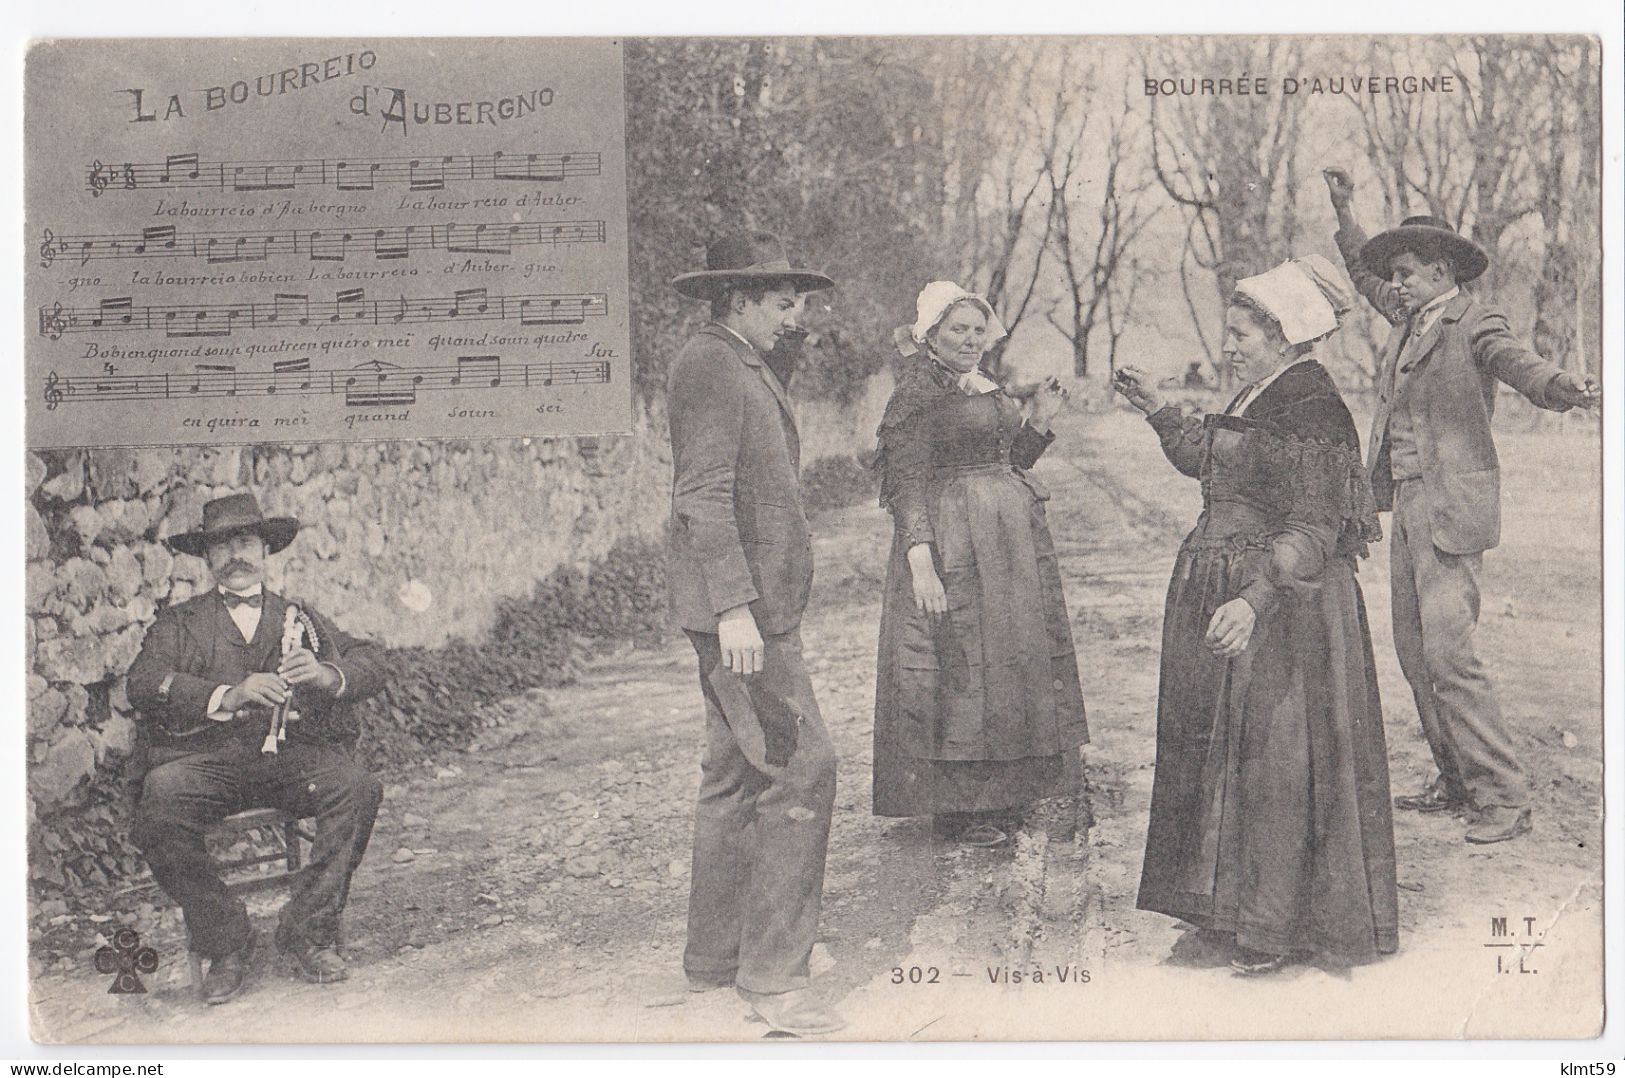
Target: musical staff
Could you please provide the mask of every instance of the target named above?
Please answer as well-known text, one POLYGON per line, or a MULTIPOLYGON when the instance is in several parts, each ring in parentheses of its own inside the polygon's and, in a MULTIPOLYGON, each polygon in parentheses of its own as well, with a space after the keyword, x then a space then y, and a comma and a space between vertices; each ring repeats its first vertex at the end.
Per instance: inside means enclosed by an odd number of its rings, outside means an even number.
POLYGON ((270 303, 136 305, 133 297, 109 298, 92 307, 65 307, 59 302, 39 311, 41 335, 58 340, 66 333, 162 330, 170 338, 228 337, 242 330, 375 326, 452 322, 517 320, 523 326, 580 325, 588 318, 607 315, 608 302, 606 294, 489 296, 485 289, 462 290, 451 296, 368 300, 362 288, 339 291, 333 301, 312 300, 308 295, 278 293, 270 303))
POLYGON ((598 359, 504 362, 499 355, 460 356, 454 365, 404 367, 377 359, 345 369, 313 369, 308 358, 275 362, 270 367, 247 371, 226 364, 196 364, 191 373, 101 374, 63 377, 53 370, 45 378, 42 397, 48 411, 69 404, 249 397, 287 397, 341 395, 349 407, 401 406, 416 403, 418 393, 455 390, 528 389, 604 384, 611 380, 609 363, 598 359))
POLYGON ((59 259, 84 265, 93 260, 173 258, 199 258, 213 265, 265 261, 275 256, 305 256, 311 261, 346 261, 351 254, 383 261, 406 258, 423 250, 507 256, 524 247, 605 243, 605 223, 599 220, 546 223, 487 222, 333 228, 315 230, 178 232, 174 226, 157 226, 126 234, 56 234, 45 228, 39 250, 41 265, 48 269, 59 259))
POLYGON ((301 187, 330 187, 344 191, 370 191, 383 186, 404 185, 415 191, 438 191, 456 183, 486 181, 537 183, 561 182, 571 177, 600 176, 601 160, 599 152, 552 154, 495 152, 491 154, 422 155, 417 157, 291 159, 287 160, 202 161, 196 153, 170 155, 162 162, 105 164, 97 158, 86 170, 86 187, 95 198, 111 190, 216 188, 238 192, 257 193, 294 190, 301 187))

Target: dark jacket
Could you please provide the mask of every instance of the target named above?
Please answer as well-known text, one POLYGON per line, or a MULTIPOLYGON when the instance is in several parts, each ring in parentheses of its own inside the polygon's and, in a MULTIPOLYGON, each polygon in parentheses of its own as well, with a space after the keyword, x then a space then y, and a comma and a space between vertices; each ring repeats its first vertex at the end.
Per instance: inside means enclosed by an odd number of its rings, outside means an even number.
POLYGON ((785 389, 753 348, 726 328, 713 324, 704 328, 684 346, 669 370, 667 398, 674 470, 668 575, 675 616, 683 629, 716 633, 718 614, 747 602, 762 634, 780 634, 798 627, 810 594, 813 571, 810 534, 799 488, 799 440, 785 389))
MULTIPOLYGON (((128 697, 139 712, 139 724, 145 767, 195 753, 257 752, 269 729, 270 711, 261 708, 245 709, 230 721, 216 722, 206 717, 209 699, 218 686, 238 684, 248 673, 274 671, 279 662, 287 600, 266 590, 255 639, 245 643, 216 588, 202 594, 163 610, 148 631, 127 678, 128 697), (167 694, 160 693, 166 678, 170 681, 167 694)), ((304 604, 298 604, 316 626, 316 657, 337 667, 344 676, 343 694, 336 699, 315 688, 296 689, 293 705, 301 720, 288 726, 289 740, 344 741, 352 704, 376 693, 383 685, 387 665, 382 647, 346 635, 304 604)))
MULTIPOLYGON (((1503 312, 1464 292, 1448 302, 1421 340, 1407 352, 1409 392, 1433 543, 1444 553, 1466 555, 1494 548, 1500 539, 1500 471, 1491 428, 1498 381, 1506 383, 1540 408, 1565 412, 1570 406, 1550 396, 1547 390, 1563 370, 1536 354, 1513 335, 1503 312)), ((1393 483, 1387 438, 1401 348, 1405 341, 1407 317, 1388 282, 1366 268, 1358 253, 1367 241, 1363 231, 1341 229, 1335 238, 1351 278, 1363 296, 1394 325, 1380 356, 1377 385, 1378 400, 1367 448, 1373 490, 1380 510, 1393 508, 1393 483)))

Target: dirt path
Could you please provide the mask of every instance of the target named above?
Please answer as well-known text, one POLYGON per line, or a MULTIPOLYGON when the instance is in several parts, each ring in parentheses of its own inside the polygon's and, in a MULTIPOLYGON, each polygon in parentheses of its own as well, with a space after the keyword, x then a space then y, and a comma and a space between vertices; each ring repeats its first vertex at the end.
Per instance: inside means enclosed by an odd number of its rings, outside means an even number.
MULTIPOLYGON (((1096 825, 1078 829, 1070 802, 1049 806, 1008 851, 940 850, 922 821, 881 820, 867 814, 875 629, 890 524, 877 508, 862 505, 818 521, 819 586, 804 634, 813 681, 842 762, 815 982, 848 1016, 850 1038, 1587 1035, 1601 1023, 1600 605, 1597 518, 1565 491, 1598 488, 1593 440, 1573 435, 1503 433, 1510 524, 1504 545, 1487 560, 1482 650, 1498 676, 1508 717, 1524 730, 1538 793, 1535 834, 1510 846, 1477 850, 1462 843, 1460 822, 1406 815, 1396 821, 1401 886, 1401 953, 1353 972, 1302 966, 1266 982, 1248 982, 1169 954, 1181 931, 1175 921, 1132 909, 1150 790, 1159 630, 1168 565, 1199 504, 1196 487, 1167 468, 1142 422, 1120 414, 1076 418, 1038 472, 1048 485, 1093 731, 1087 778, 1096 825), (1491 935, 1498 916, 1517 938, 1491 935)), ((652 1008, 678 973, 686 904, 690 821, 698 771, 698 697, 691 651, 677 640, 656 649, 603 655, 571 689, 508 700, 472 751, 432 762, 390 788, 368 857, 355 879, 346 936, 355 975, 341 986, 305 986, 262 961, 241 997, 208 1009, 189 990, 175 921, 151 936, 164 961, 144 996, 114 996, 84 961, 34 980, 36 1037, 90 1042, 342 1040, 757 1039, 766 1031, 728 991, 652 1008)), ((1428 758, 1389 638, 1385 547, 1361 569, 1376 642, 1396 792, 1425 780, 1428 758)), ((268 904, 257 921, 267 937, 275 916, 268 904)))

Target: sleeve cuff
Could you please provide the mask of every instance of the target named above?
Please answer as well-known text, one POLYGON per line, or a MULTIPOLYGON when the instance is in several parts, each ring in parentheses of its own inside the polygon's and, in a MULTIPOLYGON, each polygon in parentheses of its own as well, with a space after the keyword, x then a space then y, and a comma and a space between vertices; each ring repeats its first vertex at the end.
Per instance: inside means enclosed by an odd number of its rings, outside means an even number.
POLYGON ((214 721, 229 721, 234 717, 234 713, 223 709, 223 699, 231 687, 222 684, 216 688, 210 696, 207 705, 207 717, 214 721))
POLYGON ((1553 392, 1553 387, 1564 372, 1560 371, 1555 373, 1550 377, 1542 388, 1542 398, 1539 404, 1547 410, 1562 412, 1568 411, 1573 407, 1568 403, 1557 399, 1553 392))
POLYGON ((335 699, 340 698, 344 695, 347 687, 347 679, 345 673, 337 664, 330 662, 324 662, 320 664, 331 669, 338 675, 339 683, 337 687, 332 694, 335 699))
POLYGON ((1246 601, 1257 617, 1262 617, 1274 608, 1278 600, 1277 590, 1274 584, 1266 578, 1260 578, 1249 583, 1240 590, 1238 597, 1246 601))

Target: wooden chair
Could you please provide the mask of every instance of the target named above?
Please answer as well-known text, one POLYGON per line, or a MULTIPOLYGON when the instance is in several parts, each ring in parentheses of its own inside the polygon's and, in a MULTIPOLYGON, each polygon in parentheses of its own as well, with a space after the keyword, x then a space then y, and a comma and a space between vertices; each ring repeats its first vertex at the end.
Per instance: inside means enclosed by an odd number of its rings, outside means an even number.
MULTIPOLYGON (((231 893, 241 895, 289 885, 305 870, 303 844, 314 842, 314 831, 306 828, 298 818, 280 809, 258 808, 237 813, 225 818, 208 831, 209 840, 232 837, 257 829, 273 829, 283 849, 265 854, 254 854, 236 859, 215 862, 231 893), (279 861, 285 866, 281 872, 257 873, 233 880, 229 875, 233 871, 279 861)), ((202 957, 188 947, 188 957, 192 986, 201 993, 203 980, 202 957)))

